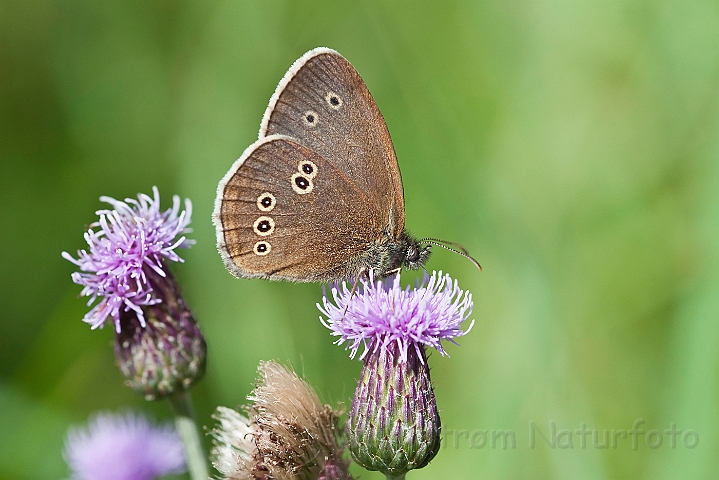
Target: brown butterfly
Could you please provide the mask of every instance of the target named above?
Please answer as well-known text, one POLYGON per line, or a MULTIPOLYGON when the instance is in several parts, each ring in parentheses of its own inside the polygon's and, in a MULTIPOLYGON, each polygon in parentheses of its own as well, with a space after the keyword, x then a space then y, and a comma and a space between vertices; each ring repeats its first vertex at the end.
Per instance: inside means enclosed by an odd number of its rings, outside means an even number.
MULTIPOLYGON (((326 48, 316 48, 306 53, 293 64, 280 82, 263 116, 258 140, 247 148, 219 183, 213 216, 219 251, 228 270, 237 277, 255 277, 303 282, 324 282, 342 279, 356 279, 372 270, 375 276, 382 277, 398 272, 401 268, 416 269, 422 267, 430 255, 431 243, 446 247, 434 239, 417 240, 405 231, 405 212, 402 182, 398 163, 386 123, 367 87, 353 66, 336 51, 326 48)), ((466 251, 460 246, 456 245, 466 257, 466 251)))

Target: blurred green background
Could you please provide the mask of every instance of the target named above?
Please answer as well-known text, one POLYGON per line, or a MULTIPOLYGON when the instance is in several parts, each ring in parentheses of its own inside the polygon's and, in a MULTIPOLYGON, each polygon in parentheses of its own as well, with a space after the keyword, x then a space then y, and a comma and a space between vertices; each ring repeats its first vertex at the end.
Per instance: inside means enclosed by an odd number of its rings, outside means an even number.
POLYGON ((215 405, 239 406, 250 391, 259 360, 276 359, 290 363, 314 385, 327 403, 349 402, 361 364, 336 345, 318 319, 319 286, 233 279, 220 262, 210 219, 217 183, 244 148, 255 140, 264 108, 281 77, 297 57, 315 46, 330 46, 346 56, 363 76, 389 124, 403 173, 409 229, 419 236, 434 236, 463 243, 485 268, 481 274, 465 259, 437 249, 427 268, 448 271, 474 294, 476 326, 445 359, 434 353, 430 361, 447 440, 435 461, 409 478, 645 479, 714 478, 719 468, 719 7, 716 1, 446 1, 442 2, 206 1, 0 1, 0 269, 0 479, 52 479, 68 475, 61 454, 64 431, 97 410, 130 407, 164 419, 170 416, 167 403, 148 403, 124 387, 112 355, 112 328, 92 332, 80 319, 87 310, 60 252, 84 248, 83 231, 96 217, 100 194, 124 199, 158 186, 166 209, 173 193, 193 200, 195 245, 174 268, 209 344, 208 372, 194 392, 200 422, 209 426, 215 405), (572 448, 552 448, 537 435, 530 445, 530 424, 545 435, 586 426, 602 442, 604 431, 628 430, 640 418, 643 430, 681 429, 673 449, 667 434, 657 449, 619 437, 615 448, 597 448, 590 436, 584 449, 575 433, 572 448), (515 448, 479 444, 480 431, 514 433, 515 448))

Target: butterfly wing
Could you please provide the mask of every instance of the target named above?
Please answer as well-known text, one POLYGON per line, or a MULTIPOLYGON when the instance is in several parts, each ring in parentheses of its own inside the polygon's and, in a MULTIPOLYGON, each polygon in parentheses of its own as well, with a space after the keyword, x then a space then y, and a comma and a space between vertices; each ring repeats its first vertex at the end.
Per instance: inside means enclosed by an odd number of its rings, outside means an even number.
POLYGON ((363 80, 351 64, 336 51, 325 48, 318 48, 308 52, 295 62, 281 81, 272 97, 264 115, 260 131, 260 138, 274 134, 288 135, 328 160, 364 193, 379 216, 381 221, 395 238, 404 231, 404 199, 400 171, 388 129, 381 113, 363 80))
POLYGON ((383 226, 367 195, 330 161, 318 153, 286 136, 271 135, 263 138, 248 147, 219 184, 213 217, 216 228, 218 247, 227 268, 237 277, 256 277, 296 281, 328 281, 340 278, 356 278, 362 268, 354 260, 367 251, 367 240, 380 237, 383 226))

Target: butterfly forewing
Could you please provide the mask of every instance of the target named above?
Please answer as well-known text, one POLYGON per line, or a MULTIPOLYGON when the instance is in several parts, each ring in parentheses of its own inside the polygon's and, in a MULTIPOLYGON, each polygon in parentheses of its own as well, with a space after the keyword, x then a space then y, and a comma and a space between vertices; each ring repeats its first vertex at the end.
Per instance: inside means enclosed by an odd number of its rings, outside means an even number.
POLYGON ((235 276, 305 281, 324 281, 356 275, 355 268, 348 260, 365 251, 369 240, 380 235, 383 227, 378 214, 365 194, 337 168, 321 155, 287 137, 274 135, 261 139, 249 147, 220 183, 213 219, 217 228, 218 246, 227 267, 235 276))
POLYGON ((337 52, 324 48, 318 48, 307 53, 292 66, 278 86, 265 113, 260 132, 260 138, 274 134, 288 135, 329 161, 340 171, 362 192, 378 216, 376 220, 383 224, 395 238, 404 231, 404 204, 402 184, 398 163, 386 124, 367 87, 353 66, 337 52))

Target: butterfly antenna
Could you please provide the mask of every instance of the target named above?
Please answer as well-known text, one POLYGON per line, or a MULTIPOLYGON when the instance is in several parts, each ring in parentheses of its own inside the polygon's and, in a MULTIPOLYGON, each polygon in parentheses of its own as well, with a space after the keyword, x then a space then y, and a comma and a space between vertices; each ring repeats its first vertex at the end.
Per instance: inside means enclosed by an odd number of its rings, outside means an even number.
POLYGON ((482 268, 478 261, 472 257, 464 247, 460 244, 454 242, 444 241, 439 239, 431 238, 426 238, 421 240, 420 239, 420 243, 425 243, 439 246, 443 248, 453 252, 470 260, 481 272, 482 268))
POLYGON ((441 246, 450 245, 461 251, 465 255, 469 255, 468 251, 460 244, 458 243, 432 238, 426 238, 421 241, 428 242, 435 242, 434 244, 438 245, 441 244, 441 246))

